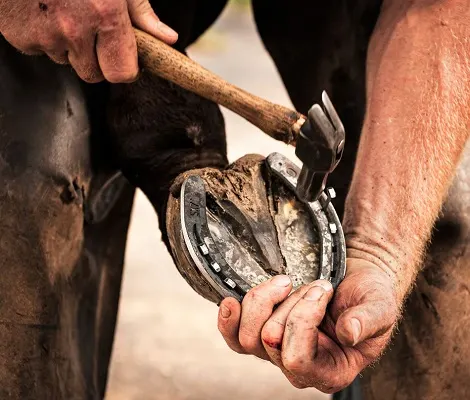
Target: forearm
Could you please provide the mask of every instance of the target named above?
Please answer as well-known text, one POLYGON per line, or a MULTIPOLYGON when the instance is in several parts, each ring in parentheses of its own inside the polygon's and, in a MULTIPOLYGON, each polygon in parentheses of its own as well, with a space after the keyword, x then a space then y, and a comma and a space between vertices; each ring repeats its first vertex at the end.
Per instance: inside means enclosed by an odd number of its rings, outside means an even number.
POLYGON ((366 258, 383 268, 396 280, 398 300, 402 299, 413 281, 419 268, 422 254, 454 173, 467 138, 469 129, 470 85, 469 40, 470 34, 468 1, 390 0, 384 7, 369 48, 367 67, 367 110, 352 183, 346 204, 344 224, 348 247, 348 256, 366 258))

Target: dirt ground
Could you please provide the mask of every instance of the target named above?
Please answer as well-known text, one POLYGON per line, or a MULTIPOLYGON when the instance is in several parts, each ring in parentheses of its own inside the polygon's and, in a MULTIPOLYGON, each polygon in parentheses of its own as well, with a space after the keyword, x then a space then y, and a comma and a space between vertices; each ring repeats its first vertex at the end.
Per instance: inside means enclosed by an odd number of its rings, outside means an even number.
MULTIPOLYGON (((139 192, 135 204, 127 251, 125 273, 117 333, 112 362, 107 400, 301 400, 318 400, 329 398, 314 390, 298 390, 292 387, 278 370, 266 362, 233 353, 227 348, 216 327, 217 307, 197 296, 179 275, 160 239, 157 218, 149 203, 139 192)), ((278 103, 290 106, 290 102, 274 67, 257 36, 250 12, 231 6, 211 30, 190 51, 190 55, 209 69, 241 87, 278 103)), ((268 154, 276 150, 296 160, 291 149, 270 139, 233 113, 224 110, 227 125, 229 158, 234 160, 247 153, 268 154)))

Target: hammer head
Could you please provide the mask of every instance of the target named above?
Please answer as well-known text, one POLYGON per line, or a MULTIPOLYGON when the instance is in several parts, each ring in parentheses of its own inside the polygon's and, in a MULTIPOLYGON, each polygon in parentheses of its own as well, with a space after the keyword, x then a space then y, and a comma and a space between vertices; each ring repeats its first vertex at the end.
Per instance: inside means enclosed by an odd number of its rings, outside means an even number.
POLYGON ((302 161, 303 165, 296 189, 298 195, 302 200, 310 202, 317 200, 325 188, 327 177, 336 168, 340 161, 342 156, 345 142, 345 131, 342 123, 325 90, 322 94, 323 109, 320 105, 316 104, 309 110, 308 119, 303 125, 299 136, 297 140, 296 153, 297 157, 302 161))

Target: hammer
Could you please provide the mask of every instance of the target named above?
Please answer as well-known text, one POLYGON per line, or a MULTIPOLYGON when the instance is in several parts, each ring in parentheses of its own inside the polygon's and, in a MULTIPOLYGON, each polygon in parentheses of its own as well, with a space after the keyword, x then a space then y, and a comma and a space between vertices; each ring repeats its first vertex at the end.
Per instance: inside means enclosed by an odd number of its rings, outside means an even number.
POLYGON ((244 118, 274 139, 296 146, 296 155, 303 163, 296 190, 300 199, 309 202, 316 201, 324 190, 328 176, 340 162, 343 152, 345 140, 345 131, 342 123, 326 92, 322 93, 323 108, 316 103, 308 112, 308 118, 294 110, 267 101, 229 83, 206 69, 183 54, 157 39, 135 28, 140 61, 144 69, 185 89, 223 106, 244 118))

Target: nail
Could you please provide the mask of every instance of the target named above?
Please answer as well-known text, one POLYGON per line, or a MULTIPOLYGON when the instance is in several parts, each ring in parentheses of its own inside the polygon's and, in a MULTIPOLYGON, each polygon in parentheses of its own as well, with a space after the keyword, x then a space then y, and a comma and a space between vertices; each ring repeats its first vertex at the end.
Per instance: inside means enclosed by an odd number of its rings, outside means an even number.
POLYGON ((220 308, 221 316, 224 318, 229 318, 231 314, 231 310, 227 307, 225 305, 221 305, 220 308))
POLYGON ((277 286, 282 287, 286 287, 290 285, 291 281, 289 277, 285 275, 278 275, 273 278, 272 279, 272 283, 277 286))
POLYGON ((352 318, 350 322, 353 335, 353 346, 354 346, 358 343, 361 332, 361 325, 359 320, 355 318, 352 318))
POLYGON ((157 24, 157 29, 165 35, 170 36, 168 37, 176 38, 178 37, 178 33, 171 28, 162 22, 160 20, 157 24))
POLYGON ((304 299, 312 301, 319 301, 325 293, 325 291, 321 286, 317 286, 308 290, 308 291, 304 297, 304 299))
POLYGON ((315 281, 310 285, 313 287, 321 287, 327 292, 332 291, 333 289, 332 285, 329 281, 325 280, 317 280, 319 281, 315 281))

